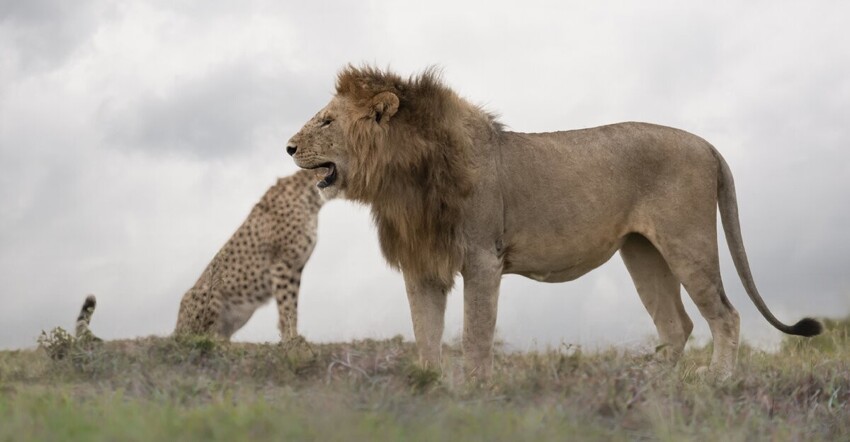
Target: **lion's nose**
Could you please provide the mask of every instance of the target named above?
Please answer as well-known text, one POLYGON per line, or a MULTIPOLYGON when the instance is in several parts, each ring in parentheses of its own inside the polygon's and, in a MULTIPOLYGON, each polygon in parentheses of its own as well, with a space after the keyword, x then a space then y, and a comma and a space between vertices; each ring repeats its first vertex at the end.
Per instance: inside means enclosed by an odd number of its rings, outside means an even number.
POLYGON ((288 144, 286 148, 287 153, 291 156, 295 154, 297 150, 297 146, 296 145, 288 144))

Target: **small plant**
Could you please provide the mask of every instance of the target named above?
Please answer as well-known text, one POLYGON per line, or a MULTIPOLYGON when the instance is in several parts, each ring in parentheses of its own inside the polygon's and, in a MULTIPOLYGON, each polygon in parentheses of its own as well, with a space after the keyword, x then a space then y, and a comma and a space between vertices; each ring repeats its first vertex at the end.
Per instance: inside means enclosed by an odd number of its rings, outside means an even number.
POLYGON ((412 389, 414 393, 419 394, 426 392, 429 389, 439 384, 441 376, 439 372, 435 370, 421 367, 416 364, 410 364, 405 371, 406 379, 408 384, 412 389))
POLYGON ((46 351, 49 357, 54 360, 62 360, 69 354, 76 342, 76 338, 61 327, 56 327, 48 333, 43 330, 37 339, 38 347, 46 351))
POLYGON ((202 357, 211 355, 216 350, 217 344, 215 338, 207 335, 190 335, 178 339, 178 341, 181 345, 185 346, 194 351, 198 352, 202 357))

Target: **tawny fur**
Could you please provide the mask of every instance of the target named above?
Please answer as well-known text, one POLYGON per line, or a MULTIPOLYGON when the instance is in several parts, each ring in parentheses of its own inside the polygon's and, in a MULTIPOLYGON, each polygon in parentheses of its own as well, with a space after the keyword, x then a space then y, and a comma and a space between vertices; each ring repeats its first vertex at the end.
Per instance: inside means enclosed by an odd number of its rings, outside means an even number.
POLYGON ((619 250, 672 361, 679 357, 693 326, 682 305, 679 287, 684 286, 709 324, 715 342, 710 371, 720 378, 730 377, 736 361, 739 336, 739 316, 725 296, 719 270, 715 216, 719 207, 734 261, 748 294, 771 324, 788 334, 813 335, 821 330, 818 322, 806 318, 792 327, 781 323, 770 313, 754 286, 743 247, 731 173, 722 157, 707 141, 681 130, 643 123, 625 123, 580 130, 534 134, 506 132, 491 114, 470 103, 441 83, 433 68, 409 79, 376 68, 347 66, 338 75, 335 97, 290 139, 287 150, 301 168, 334 170, 333 183, 321 191, 366 203, 371 207, 385 258, 403 272, 411 310, 414 332, 423 364, 439 368, 446 294, 459 271, 464 279, 464 356, 470 373, 486 375, 490 368, 501 275, 514 272, 545 283, 573 280, 604 263, 619 250))

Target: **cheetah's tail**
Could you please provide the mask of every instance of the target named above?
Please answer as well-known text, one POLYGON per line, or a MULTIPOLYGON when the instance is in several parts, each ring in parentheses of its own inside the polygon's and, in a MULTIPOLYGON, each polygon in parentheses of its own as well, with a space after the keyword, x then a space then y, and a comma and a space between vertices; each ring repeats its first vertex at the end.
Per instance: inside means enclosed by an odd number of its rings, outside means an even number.
POLYGON ((96 340, 101 340, 93 335, 89 327, 90 322, 96 306, 96 299, 94 295, 91 294, 87 296, 76 321, 75 334, 78 339, 85 338, 96 340))

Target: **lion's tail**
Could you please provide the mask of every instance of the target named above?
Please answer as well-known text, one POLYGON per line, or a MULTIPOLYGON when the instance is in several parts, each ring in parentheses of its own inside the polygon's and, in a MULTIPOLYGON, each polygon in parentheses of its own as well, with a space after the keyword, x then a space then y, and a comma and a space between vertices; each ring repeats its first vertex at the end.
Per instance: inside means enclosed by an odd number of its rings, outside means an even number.
POLYGON ((724 231, 734 264, 748 295, 759 311, 771 325, 784 333, 808 337, 820 334, 822 330, 821 322, 811 318, 804 318, 792 326, 787 325, 779 321, 768 308, 758 291, 753 279, 744 247, 739 220, 737 200, 732 173, 728 165, 720 154, 712 148, 713 152, 719 163, 718 196, 718 204, 724 231))
POLYGON ((96 299, 94 295, 90 294, 86 298, 77 318, 75 330, 75 334, 77 338, 86 338, 98 340, 100 339, 94 336, 89 328, 89 325, 96 306, 96 299))

